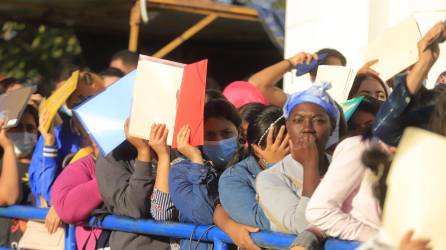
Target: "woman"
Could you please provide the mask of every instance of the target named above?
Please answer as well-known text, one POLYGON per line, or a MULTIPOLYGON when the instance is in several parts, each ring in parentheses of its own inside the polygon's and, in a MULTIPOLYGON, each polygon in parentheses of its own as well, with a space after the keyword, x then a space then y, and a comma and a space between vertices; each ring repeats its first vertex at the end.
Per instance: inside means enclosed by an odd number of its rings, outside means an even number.
MULTIPOLYGON (((135 219, 151 218, 150 202, 149 198, 152 194, 157 181, 155 174, 155 170, 151 162, 151 148, 149 142, 139 138, 128 136, 128 123, 125 129, 127 140, 106 156, 100 155, 97 160, 96 165, 96 176, 100 193, 103 200, 105 210, 109 213, 131 217, 135 219)), ((109 243, 111 249, 169 249, 169 239, 161 237, 148 236, 137 234, 117 231, 113 231, 110 236, 109 243)), ((168 132, 164 129, 160 130, 158 125, 158 134, 165 138, 168 132)))
POLYGON ((364 96, 360 103, 356 108, 347 123, 348 129, 348 136, 359 135, 370 129, 375 119, 377 113, 379 109, 383 102, 369 96, 364 96))
MULTIPOLYGON (((2 152, 1 172, 0 181, 0 205, 26 204, 29 203, 29 195, 30 191, 25 179, 33 150, 37 140, 37 112, 32 105, 27 105, 21 117, 17 126, 9 129, 1 129, 0 134, 0 145, 2 152)), ((25 221, 14 219, 0 218, 0 246, 10 247, 12 242, 18 242, 23 233, 23 227, 17 225, 26 225, 25 221)), ((3 122, 1 122, 0 127, 3 127, 3 122)))
POLYGON ((283 109, 286 120, 286 126, 290 140, 290 154, 270 168, 261 172, 257 177, 256 184, 260 205, 268 218, 273 231, 297 234, 306 229, 308 224, 305 218, 305 212, 307 204, 318 184, 328 167, 329 159, 325 153, 330 137, 338 139, 335 131, 340 119, 340 113, 335 103, 326 92, 329 86, 324 84, 319 86, 315 85, 304 91, 296 93, 290 96, 283 109))
POLYGON ((233 219, 239 223, 251 226, 257 227, 263 230, 270 230, 270 224, 266 216, 258 204, 256 197, 255 178, 260 172, 275 163, 283 159, 289 152, 288 142, 289 138, 285 133, 285 121, 283 115, 282 110, 274 106, 268 106, 260 113, 255 121, 251 122, 248 128, 247 139, 249 150, 247 157, 241 157, 242 161, 225 170, 219 181, 219 189, 220 201, 224 209, 233 219))
POLYGON ((356 76, 351 89, 348 96, 349 100, 355 97, 362 96, 369 96, 381 101, 387 100, 389 93, 389 89, 383 81, 379 77, 374 74, 370 73, 363 73, 356 76))
MULTIPOLYGON (((179 218, 180 222, 207 225, 213 224, 213 219, 214 209, 218 203, 218 178, 240 147, 239 143, 241 120, 237 110, 234 106, 225 100, 219 99, 209 101, 205 104, 204 121, 204 137, 205 141, 201 151, 196 147, 191 146, 188 142, 189 140, 190 130, 188 126, 183 127, 178 134, 177 139, 178 151, 185 157, 173 160, 171 170, 169 174, 169 191, 173 202, 179 211, 179 218)), ((199 247, 201 249, 206 249, 212 246, 204 243, 200 245, 196 242, 192 242, 191 248, 199 247)), ((181 240, 181 249, 188 249, 189 245, 189 241, 181 240)))
MULTIPOLYGON (((84 245, 87 249, 95 249, 96 238, 100 237, 101 233, 101 229, 85 230, 81 225, 103 202, 99 189, 96 174, 96 160, 99 154, 99 150, 93 142, 92 145, 92 153, 77 160, 73 160, 62 172, 56 179, 51 192, 51 199, 55 210, 63 222, 73 224, 80 224, 76 229, 76 240, 79 249, 83 249, 84 245), (93 233, 97 237, 88 237, 93 233), (89 195, 85 196, 86 191, 89 195)), ((158 160, 156 180, 153 194, 151 198, 152 204, 150 210, 154 219, 162 219, 166 220, 173 219, 171 214, 173 209, 173 205, 169 206, 167 211, 160 210, 161 200, 170 200, 167 188, 167 178, 170 160, 166 144, 167 130, 163 124, 155 124, 151 127, 150 146, 157 155, 158 160), (157 215, 162 218, 154 217, 157 215)))

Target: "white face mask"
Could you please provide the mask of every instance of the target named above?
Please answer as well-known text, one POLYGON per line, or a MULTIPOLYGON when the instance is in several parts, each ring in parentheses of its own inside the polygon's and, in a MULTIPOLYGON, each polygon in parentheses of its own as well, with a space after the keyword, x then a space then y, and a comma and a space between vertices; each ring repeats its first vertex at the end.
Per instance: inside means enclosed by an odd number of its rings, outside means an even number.
POLYGON ((17 157, 21 157, 30 155, 32 153, 37 141, 37 135, 31 133, 25 132, 10 132, 12 133, 8 133, 9 138, 10 138, 14 145, 14 150, 16 154, 17 157))

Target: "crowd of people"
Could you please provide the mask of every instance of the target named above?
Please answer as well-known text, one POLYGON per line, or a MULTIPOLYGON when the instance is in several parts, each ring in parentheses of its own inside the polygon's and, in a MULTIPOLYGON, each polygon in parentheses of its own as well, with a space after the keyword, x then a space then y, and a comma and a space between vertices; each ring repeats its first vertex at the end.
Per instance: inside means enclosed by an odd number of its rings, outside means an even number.
MULTIPOLYGON (((434 90, 424 87, 423 82, 439 55, 439 41, 446 39, 446 29, 443 23, 438 23, 429 30, 418 43, 419 55, 416 63, 385 83, 371 67, 376 61, 367 62, 358 72, 347 98, 364 97, 352 115, 346 118, 341 107, 327 92, 331 84, 317 83, 302 91, 288 94, 276 86, 284 74, 302 64, 317 60, 321 54, 328 54, 320 64, 346 66, 347 60, 338 50, 326 48, 313 53, 302 52, 253 74, 247 81, 237 81, 230 84, 222 92, 214 88, 207 88, 204 109, 204 145, 196 147, 189 144, 191 128, 183 126, 176 136, 177 149, 173 149, 167 144, 168 130, 165 124, 151 124, 149 141, 128 135, 128 122, 123 128, 127 137, 124 142, 107 155, 103 155, 71 110, 137 68, 138 54, 122 50, 113 56, 109 68, 97 73, 81 71, 77 86, 47 130, 41 125, 50 121, 46 111, 37 112, 42 96, 34 94, 15 128, 5 129, 1 120, 0 145, 2 152, 0 186, 0 205, 26 204, 49 209, 44 225, 49 234, 55 234, 63 223, 76 225, 77 249, 211 249, 213 244, 190 240, 181 240, 87 227, 85 222, 93 215, 100 219, 109 214, 121 215, 137 219, 149 219, 216 226, 229 235, 240 249, 261 249, 251 240, 250 233, 266 230, 298 235, 289 249, 322 249, 324 241, 328 237, 362 242, 361 249, 387 249, 418 250, 429 249, 429 239, 413 239, 413 231, 408 231, 395 247, 382 241, 380 232, 383 205, 386 193, 386 179, 391 161, 405 128, 413 125, 446 137, 446 71, 439 76, 434 90), (370 173, 377 178, 364 178, 370 173)), ((1 218, 0 223, 0 244, 7 247, 20 240, 27 228, 25 221, 1 218)), ((16 79, 6 78, 0 81, 1 93, 13 91, 27 85, 16 79)), ((61 72, 54 86, 59 89, 78 67, 69 64, 61 72)), ((309 73, 311 80, 315 81, 316 69, 309 73)))

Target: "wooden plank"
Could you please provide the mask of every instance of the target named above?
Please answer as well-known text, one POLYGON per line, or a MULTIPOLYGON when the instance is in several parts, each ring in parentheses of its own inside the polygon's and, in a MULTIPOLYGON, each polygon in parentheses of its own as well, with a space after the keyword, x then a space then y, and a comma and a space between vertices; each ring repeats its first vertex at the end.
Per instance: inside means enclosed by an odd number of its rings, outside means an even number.
POLYGON ((215 14, 210 14, 191 27, 182 34, 173 40, 153 55, 153 57, 162 58, 179 46, 185 41, 187 40, 214 21, 218 16, 215 14))

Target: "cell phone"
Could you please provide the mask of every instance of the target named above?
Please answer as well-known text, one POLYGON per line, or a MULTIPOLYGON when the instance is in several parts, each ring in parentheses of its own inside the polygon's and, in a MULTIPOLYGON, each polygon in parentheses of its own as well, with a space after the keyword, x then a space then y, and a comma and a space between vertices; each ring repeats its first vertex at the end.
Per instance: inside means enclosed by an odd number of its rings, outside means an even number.
POLYGON ((326 53, 320 53, 322 54, 318 54, 318 60, 312 60, 309 64, 305 63, 299 64, 296 66, 296 76, 301 76, 310 72, 314 69, 327 58, 328 54, 326 53))

